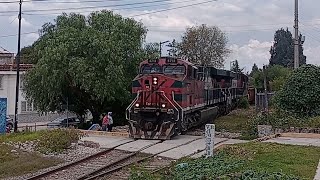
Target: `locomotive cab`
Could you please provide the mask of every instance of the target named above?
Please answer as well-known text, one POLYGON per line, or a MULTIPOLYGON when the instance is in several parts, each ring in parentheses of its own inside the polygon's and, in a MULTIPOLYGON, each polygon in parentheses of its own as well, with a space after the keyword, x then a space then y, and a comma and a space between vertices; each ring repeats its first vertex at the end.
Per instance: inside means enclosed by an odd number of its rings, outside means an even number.
POLYGON ((181 115, 181 108, 179 104, 176 100, 179 100, 181 92, 182 81, 186 76, 186 67, 184 63, 172 58, 161 58, 159 59, 143 61, 140 65, 139 73, 132 83, 132 92, 134 100, 127 109, 127 118, 129 121, 129 129, 131 137, 135 138, 154 139, 170 139, 171 136, 176 133, 177 126, 176 125, 181 115))

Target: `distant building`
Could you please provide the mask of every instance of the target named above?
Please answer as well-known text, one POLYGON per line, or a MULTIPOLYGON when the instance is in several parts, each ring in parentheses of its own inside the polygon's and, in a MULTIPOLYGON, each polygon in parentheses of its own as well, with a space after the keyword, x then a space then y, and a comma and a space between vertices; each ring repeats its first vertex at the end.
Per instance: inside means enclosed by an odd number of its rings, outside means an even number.
MULTIPOLYGON (((0 97, 3 98, 7 98, 7 115, 13 116, 15 112, 15 104, 16 82, 16 74, 17 76, 16 68, 16 64, 0 64, 0 97)), ((24 75, 27 70, 33 67, 32 65, 25 64, 21 64, 20 67, 20 80, 19 84, 20 88, 19 95, 18 110, 18 114, 21 114, 36 113, 36 111, 32 103, 28 102, 27 101, 23 89, 24 75)))
POLYGON ((14 53, 12 53, 1 47, 0 48, 0 64, 13 64, 14 62, 14 53))

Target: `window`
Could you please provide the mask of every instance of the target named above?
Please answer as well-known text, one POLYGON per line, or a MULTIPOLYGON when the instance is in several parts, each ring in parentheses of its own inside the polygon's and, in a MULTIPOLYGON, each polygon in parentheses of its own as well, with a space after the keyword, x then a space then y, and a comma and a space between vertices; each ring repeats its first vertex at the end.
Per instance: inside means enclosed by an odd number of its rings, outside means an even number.
POLYGON ((162 69, 160 65, 156 64, 150 65, 147 64, 142 66, 140 71, 142 75, 143 74, 158 73, 162 73, 162 69))
POLYGON ((26 109, 27 103, 26 101, 21 101, 21 112, 26 112, 27 108, 26 109))
POLYGON ((22 101, 21 102, 21 112, 31 112, 35 110, 33 107, 33 103, 32 102, 22 101))
POLYGON ((168 65, 170 66, 164 66, 164 74, 185 74, 185 66, 181 65, 175 65, 177 66, 173 65, 168 65))
POLYGON ((0 89, 4 88, 3 87, 3 75, 0 75, 0 89))

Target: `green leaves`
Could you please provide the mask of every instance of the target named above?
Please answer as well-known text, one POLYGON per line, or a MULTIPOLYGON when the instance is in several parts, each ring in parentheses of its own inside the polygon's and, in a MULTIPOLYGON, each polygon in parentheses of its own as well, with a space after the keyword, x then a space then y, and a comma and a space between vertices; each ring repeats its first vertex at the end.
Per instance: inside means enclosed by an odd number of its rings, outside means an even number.
MULTIPOLYGON (((294 43, 293 38, 291 32, 287 29, 285 30, 281 28, 275 32, 274 39, 274 43, 270 50, 270 54, 271 56, 270 61, 270 65, 280 65, 284 67, 291 67, 291 69, 294 65, 294 43)), ((299 52, 300 60, 299 64, 301 65, 306 64, 306 56, 303 55, 303 49, 301 40, 302 36, 300 34, 299 41, 299 52)))
POLYGON ((187 59, 196 64, 207 65, 211 65, 217 68, 223 67, 224 60, 230 52, 230 50, 226 48, 228 40, 226 34, 219 29, 218 27, 214 26, 208 26, 204 24, 203 25, 196 27, 187 28, 187 29, 182 38, 182 42, 179 44, 179 48, 180 54, 186 57, 187 59))
POLYGON ((275 102, 278 108, 289 112, 297 116, 303 117, 304 116, 311 116, 311 117, 315 116, 320 115, 320 75, 319 77, 320 72, 320 68, 316 66, 312 65, 305 65, 293 71, 292 75, 288 79, 281 90, 281 91, 276 94, 275 98, 275 102))
POLYGON ((83 114, 86 110, 90 110, 94 114, 95 118, 109 105, 116 101, 120 101, 124 103, 128 102, 130 97, 129 88, 130 83, 136 74, 136 68, 142 56, 142 42, 144 39, 146 31, 142 24, 131 19, 124 18, 110 11, 92 12, 88 17, 78 14, 63 14, 57 17, 54 24, 48 23, 43 26, 42 32, 40 37, 34 44, 34 50, 38 58, 36 67, 28 73, 26 85, 27 96, 34 101, 39 110, 44 111, 55 110, 59 109, 61 103, 65 104, 66 97, 69 97, 69 104, 73 104, 75 107, 74 111, 79 114, 83 114))

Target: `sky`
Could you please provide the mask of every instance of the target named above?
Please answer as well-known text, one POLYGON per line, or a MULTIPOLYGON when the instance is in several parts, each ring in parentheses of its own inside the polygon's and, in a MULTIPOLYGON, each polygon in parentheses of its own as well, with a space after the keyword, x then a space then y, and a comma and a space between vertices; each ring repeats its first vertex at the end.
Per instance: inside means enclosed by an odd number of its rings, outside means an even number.
MULTIPOLYGON (((22 34, 21 39, 22 47, 30 45, 39 37, 37 32, 45 22, 53 22, 56 16, 64 12, 68 13, 73 12, 77 12, 86 15, 93 11, 105 9, 112 10, 125 17, 130 17, 142 22, 146 26, 148 30, 146 42, 157 42, 171 40, 175 39, 180 41, 186 27, 194 26, 204 24, 217 26, 226 33, 229 41, 227 46, 232 51, 225 63, 225 68, 229 69, 230 65, 230 61, 238 60, 241 67, 245 68, 245 71, 250 71, 254 62, 260 67, 268 63, 270 56, 269 51, 273 41, 273 37, 276 30, 282 28, 288 28, 293 34, 294 10, 294 0, 181 0, 70 0, 24 0, 22 8, 22 34)), ((320 60, 317 55, 320 50, 320 11, 316 8, 320 7, 320 1, 316 0, 299 0, 299 30, 301 34, 305 36, 306 40, 304 44, 304 53, 307 57, 307 63, 314 64, 320 64, 320 60)), ((13 53, 17 53, 17 44, 18 22, 17 16, 19 8, 18 0, 0 0, 0 46, 13 53)), ((163 54, 166 54, 166 48, 164 47, 163 54)))

